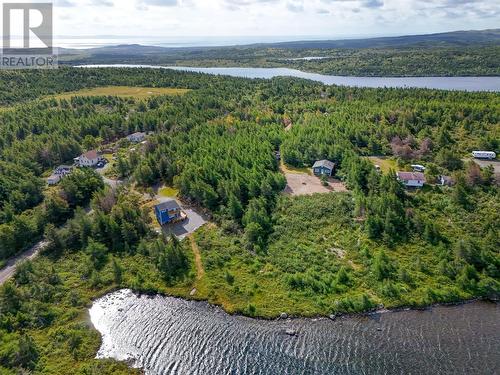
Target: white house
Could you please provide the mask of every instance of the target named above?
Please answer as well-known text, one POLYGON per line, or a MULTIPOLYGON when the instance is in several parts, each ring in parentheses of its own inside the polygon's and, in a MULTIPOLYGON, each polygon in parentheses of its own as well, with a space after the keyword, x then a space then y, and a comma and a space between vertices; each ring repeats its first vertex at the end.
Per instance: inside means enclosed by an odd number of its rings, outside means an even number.
POLYGON ((417 172, 398 172, 397 175, 397 179, 401 182, 407 187, 415 187, 419 188, 423 187, 426 182, 425 176, 423 173, 417 172))
POLYGON ((81 167, 92 167, 98 164, 100 158, 96 150, 92 150, 85 153, 74 159, 75 165, 81 167))
POLYGON ((146 133, 142 132, 138 132, 131 134, 126 137, 128 141, 135 143, 138 143, 144 141, 146 137, 146 133))

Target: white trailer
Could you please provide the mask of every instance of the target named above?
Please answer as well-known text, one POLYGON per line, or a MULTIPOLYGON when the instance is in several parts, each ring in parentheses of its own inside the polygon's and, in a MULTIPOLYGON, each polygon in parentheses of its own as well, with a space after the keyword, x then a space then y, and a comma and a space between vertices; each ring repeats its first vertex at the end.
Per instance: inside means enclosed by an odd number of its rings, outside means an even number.
POLYGON ((495 159, 496 157, 496 153, 491 151, 473 151, 472 154, 474 158, 481 159, 495 159))

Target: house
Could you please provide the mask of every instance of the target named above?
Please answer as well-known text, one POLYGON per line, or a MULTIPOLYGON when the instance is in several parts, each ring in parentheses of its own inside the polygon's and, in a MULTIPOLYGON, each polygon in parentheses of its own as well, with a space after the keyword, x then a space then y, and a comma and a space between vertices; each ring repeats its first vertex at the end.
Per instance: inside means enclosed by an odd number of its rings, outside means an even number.
POLYGON ((146 133, 142 132, 138 132, 131 134, 126 137, 128 141, 135 143, 138 143, 144 141, 146 137, 146 133))
POLYGON ((63 176, 59 174, 52 174, 52 175, 48 177, 47 181, 48 185, 55 185, 59 183, 63 176))
POLYGON ((65 176, 71 173, 73 169, 73 166, 64 165, 60 165, 54 170, 54 174, 56 175, 60 175, 65 176))
POLYGON ((453 186, 455 182, 454 181, 452 177, 443 175, 440 175, 439 178, 439 184, 442 186, 453 186))
POLYGON ((406 187, 415 187, 419 188, 423 187, 426 181, 425 175, 423 173, 419 172, 397 172, 397 177, 398 181, 402 182, 406 187))
POLYGON ((59 166, 53 171, 52 175, 48 177, 47 181, 48 185, 55 185, 60 182, 61 179, 72 172, 73 168, 72 166, 62 165, 60 166, 59 166))
POLYGON ((314 175, 318 176, 323 175, 332 176, 334 172, 335 167, 335 163, 332 162, 328 160, 321 160, 315 162, 312 168, 313 170, 314 175))
POLYGON ((156 217, 160 225, 164 225, 168 223, 174 222, 182 219, 182 213, 181 208, 178 203, 174 200, 170 200, 159 204, 154 207, 156 217))
POLYGON ((98 152, 96 150, 92 150, 85 153, 74 159, 75 165, 81 167, 93 167, 97 165, 99 163, 100 159, 98 152))

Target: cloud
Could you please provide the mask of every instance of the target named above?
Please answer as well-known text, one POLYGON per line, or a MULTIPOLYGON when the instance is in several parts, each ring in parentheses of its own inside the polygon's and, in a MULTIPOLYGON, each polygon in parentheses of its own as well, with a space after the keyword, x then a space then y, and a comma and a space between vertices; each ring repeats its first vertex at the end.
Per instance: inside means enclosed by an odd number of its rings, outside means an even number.
POLYGON ((69 0, 57 0, 54 2, 54 6, 59 7, 75 7, 76 5, 75 3, 69 0))
POLYGON ((91 0, 90 4, 93 6, 98 6, 113 7, 114 5, 113 1, 111 0, 91 0))
POLYGON ((331 4, 338 3, 349 4, 349 3, 353 6, 357 8, 359 7, 370 8, 379 8, 384 6, 384 0, 321 0, 323 3, 327 4, 331 4))
POLYGON ((152 6, 169 7, 173 7, 179 5, 179 4, 178 0, 140 0, 139 3, 145 6, 152 6))
POLYGON ((362 2, 362 6, 366 7, 367 8, 380 8, 384 6, 384 1, 382 0, 368 0, 362 2))
POLYGON ((286 6, 288 10, 295 13, 299 13, 304 12, 304 6, 302 2, 302 1, 291 1, 287 2, 286 6))
POLYGON ((326 9, 320 8, 316 10, 316 13, 322 15, 326 15, 330 14, 330 11, 326 9))
POLYGON ((245 7, 256 6, 268 4, 276 4, 280 2, 280 0, 223 0, 224 5, 227 9, 234 10, 239 10, 245 7))

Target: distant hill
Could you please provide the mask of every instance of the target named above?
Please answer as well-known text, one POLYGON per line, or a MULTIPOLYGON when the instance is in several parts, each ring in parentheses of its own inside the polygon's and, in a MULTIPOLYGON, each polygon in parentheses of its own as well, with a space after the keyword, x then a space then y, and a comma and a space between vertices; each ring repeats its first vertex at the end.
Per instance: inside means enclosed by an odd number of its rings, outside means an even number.
POLYGON ((439 45, 458 46, 462 46, 482 44, 500 44, 500 29, 490 29, 492 30, 472 31, 460 31, 421 35, 416 35, 392 37, 385 37, 362 39, 329 40, 321 41, 307 41, 287 42, 268 44, 266 45, 281 48, 298 48, 302 49, 319 48, 386 48, 390 47, 394 48, 399 47, 418 46, 435 46, 439 45))
POLYGON ((284 42, 218 47, 167 47, 147 46, 135 44, 126 44, 94 48, 84 50, 60 49, 61 55, 84 55, 89 56, 134 56, 143 55, 152 56, 156 55, 169 56, 200 53, 208 51, 227 51, 235 48, 240 50, 266 48, 295 49, 353 49, 376 48, 425 47, 448 46, 463 46, 493 44, 500 45, 500 29, 477 31, 459 31, 434 34, 358 39, 284 42))
POLYGON ((59 64, 83 65, 88 64, 139 64, 213 67, 285 67, 323 74, 373 76, 500 76, 500 29, 477 31, 461 31, 435 34, 362 39, 287 42, 217 47, 164 47, 127 44, 80 50, 60 49, 59 64), (309 61, 307 56, 319 56, 323 58, 309 61))

